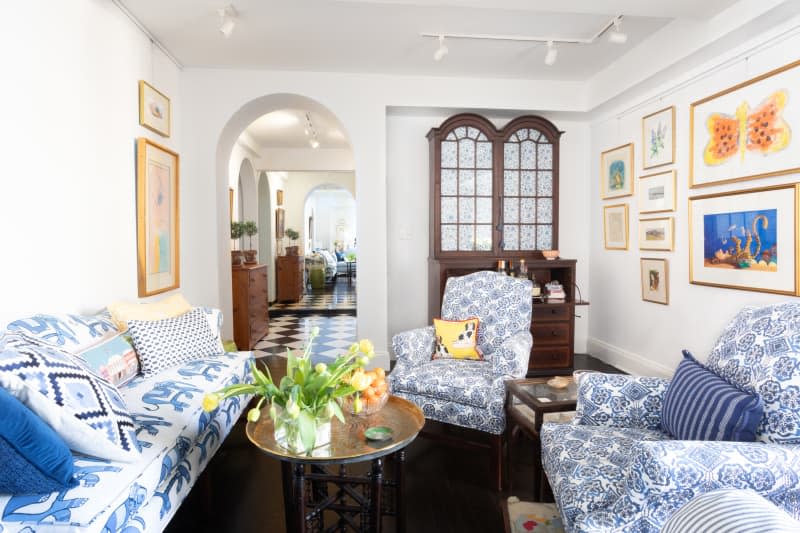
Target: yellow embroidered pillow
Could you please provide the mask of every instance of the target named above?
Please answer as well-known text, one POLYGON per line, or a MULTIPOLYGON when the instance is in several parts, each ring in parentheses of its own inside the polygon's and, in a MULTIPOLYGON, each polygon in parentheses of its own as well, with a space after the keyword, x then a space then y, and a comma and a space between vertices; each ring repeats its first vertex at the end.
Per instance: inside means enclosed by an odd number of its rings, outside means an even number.
POLYGON ((438 319, 434 319, 436 343, 433 359, 448 358, 461 359, 482 360, 483 358, 477 345, 479 321, 478 317, 465 320, 459 321, 453 321, 438 319))
POLYGON ((149 321, 169 318, 181 315, 191 310, 191 306, 181 293, 177 293, 158 301, 151 303, 121 302, 116 302, 107 306, 113 321, 120 331, 127 331, 127 320, 145 320, 149 321))

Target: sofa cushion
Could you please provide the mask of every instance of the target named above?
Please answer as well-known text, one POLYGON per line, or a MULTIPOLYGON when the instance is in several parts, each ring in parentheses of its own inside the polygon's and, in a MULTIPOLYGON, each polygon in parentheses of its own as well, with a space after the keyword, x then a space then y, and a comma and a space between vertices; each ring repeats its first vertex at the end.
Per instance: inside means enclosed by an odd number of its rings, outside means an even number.
POLYGON ((101 313, 96 315, 86 316, 75 314, 40 314, 12 321, 5 327, 9 331, 23 333, 28 337, 63 349, 72 353, 85 350, 117 334, 118 331, 108 313, 101 313))
POLYGON ((679 365, 665 394, 661 419, 663 428, 678 440, 707 440, 752 442, 755 438, 755 431, 763 415, 763 406, 760 398, 736 388, 701 365, 688 351, 683 350, 684 359, 679 365))
POLYGON ((155 302, 115 302, 108 305, 108 310, 117 328, 121 331, 126 331, 128 320, 138 320, 151 321, 174 317, 181 315, 191 310, 191 306, 181 293, 176 293, 155 302))
POLYGON ((128 325, 130 334, 141 364, 142 373, 146 376, 152 376, 164 370, 192 360, 222 353, 222 348, 218 338, 212 331, 208 321, 202 310, 195 309, 177 317, 151 321, 129 320, 128 325))
POLYGON ((479 318, 472 318, 464 320, 445 320, 433 318, 436 340, 435 350, 433 354, 433 359, 464 359, 479 360, 484 359, 477 348, 477 339, 480 323, 479 318))
POLYGON ((19 494, 27 494, 57 491, 76 486, 78 481, 73 478, 74 469, 70 450, 54 431, 42 421, 39 417, 3 388, 0 388, 0 462, 0 493, 19 494))
POLYGON ((792 444, 800 444, 800 418, 796 415, 800 407, 800 307, 799 302, 788 302, 758 308, 750 307, 742 309, 724 330, 708 358, 706 365, 708 369, 746 391, 760 395, 764 405, 764 415, 756 433, 756 441, 792 444))
POLYGON ((439 399, 482 408, 486 408, 491 400, 498 380, 502 387, 502 376, 492 375, 490 363, 482 361, 443 359, 437 359, 409 368, 404 368, 402 372, 393 372, 390 376, 392 393, 407 393, 439 399))
POLYGON ((138 458, 139 450, 133 427, 133 422, 122 397, 114 386, 85 368, 70 354, 54 346, 42 344, 19 333, 6 332, 0 339, 0 385, 29 407, 57 432, 72 449, 92 456, 123 461, 132 461, 138 458))

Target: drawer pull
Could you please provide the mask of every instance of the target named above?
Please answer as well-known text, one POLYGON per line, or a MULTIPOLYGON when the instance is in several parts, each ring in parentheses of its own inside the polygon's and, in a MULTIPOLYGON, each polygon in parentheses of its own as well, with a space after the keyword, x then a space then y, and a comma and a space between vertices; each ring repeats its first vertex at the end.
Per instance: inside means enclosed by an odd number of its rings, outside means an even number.
POLYGON ((558 332, 556 330, 552 330, 554 331, 551 331, 552 336, 558 336, 558 332))
POLYGON ((556 309, 551 309, 551 314, 555 315, 556 313, 557 315, 558 310, 556 309))

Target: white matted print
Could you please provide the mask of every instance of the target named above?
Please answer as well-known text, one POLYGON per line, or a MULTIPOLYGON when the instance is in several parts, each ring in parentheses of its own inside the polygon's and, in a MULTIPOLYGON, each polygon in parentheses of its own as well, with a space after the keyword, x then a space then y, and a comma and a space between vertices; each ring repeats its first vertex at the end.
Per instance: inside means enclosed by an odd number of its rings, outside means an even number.
POLYGON ((606 151, 601 153, 600 188, 601 198, 606 199, 627 196, 634 194, 633 151, 633 143, 629 143, 606 151))
POLYGON ((667 305, 669 302, 668 279, 668 263, 666 259, 660 258, 641 258, 640 262, 641 268, 641 278, 642 300, 667 305))
POLYGON ((800 170, 800 151, 794 136, 800 128, 800 60, 690 104, 690 188, 791 173, 800 170))
POLYGON ((652 168, 670 164, 674 162, 675 147, 674 143, 675 137, 675 107, 671 106, 646 116, 642 120, 642 156, 644 169, 652 168))
POLYGON ((674 218, 670 217, 663 217, 665 218, 639 219, 639 250, 658 250, 671 251, 674 247, 674 218))
POLYGON ((139 80, 139 124, 165 137, 170 137, 171 127, 171 104, 169 98, 143 80, 139 80))
POLYGON ((628 204, 618 204, 604 207, 604 245, 606 249, 611 249, 628 250, 628 236, 629 232, 628 223, 628 204))
POLYGON ((649 213, 668 212, 675 211, 676 207, 676 172, 673 170, 639 177, 639 185, 637 193, 637 202, 640 213, 649 213))

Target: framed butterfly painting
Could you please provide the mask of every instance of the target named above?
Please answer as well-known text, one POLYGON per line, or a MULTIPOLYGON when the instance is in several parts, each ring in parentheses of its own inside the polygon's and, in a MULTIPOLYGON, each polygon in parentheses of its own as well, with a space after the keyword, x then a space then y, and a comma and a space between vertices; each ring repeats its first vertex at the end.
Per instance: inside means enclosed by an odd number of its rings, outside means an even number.
POLYGON ((689 183, 691 188, 792 173, 800 170, 800 151, 795 148, 799 141, 793 138, 793 133, 800 130, 800 62, 797 61, 690 104, 690 156, 689 183))

